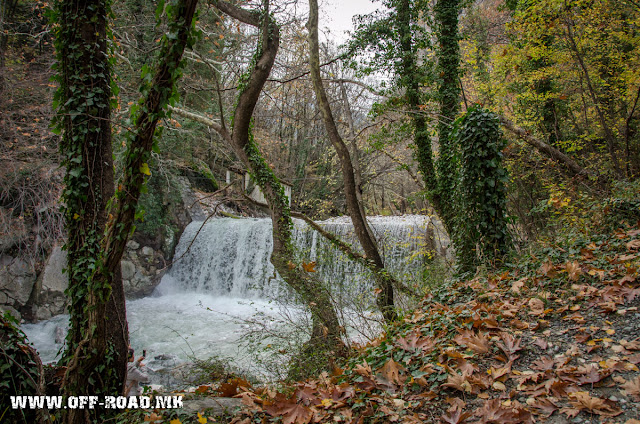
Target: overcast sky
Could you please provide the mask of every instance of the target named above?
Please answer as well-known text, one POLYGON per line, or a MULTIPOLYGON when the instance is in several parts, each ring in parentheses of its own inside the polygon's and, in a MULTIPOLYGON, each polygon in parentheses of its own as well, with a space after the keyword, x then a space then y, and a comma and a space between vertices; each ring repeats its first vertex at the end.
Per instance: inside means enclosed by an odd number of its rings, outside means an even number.
POLYGON ((353 16, 359 14, 366 14, 371 12, 380 7, 380 3, 374 3, 369 0, 321 0, 319 7, 321 10, 319 26, 323 30, 328 27, 335 42, 339 44, 346 40, 346 35, 345 31, 353 29, 352 20, 353 16))

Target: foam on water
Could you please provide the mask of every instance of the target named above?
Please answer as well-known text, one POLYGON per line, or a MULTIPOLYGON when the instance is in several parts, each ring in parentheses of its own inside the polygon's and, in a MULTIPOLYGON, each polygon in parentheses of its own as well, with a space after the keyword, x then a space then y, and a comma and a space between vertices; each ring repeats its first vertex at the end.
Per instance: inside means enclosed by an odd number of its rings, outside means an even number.
MULTIPOLYGON (((145 348, 149 358, 159 355, 176 355, 181 361, 193 357, 204 359, 215 356, 235 358, 237 365, 242 367, 244 359, 238 349, 240 340, 252 324, 252 319, 279 319, 279 310, 267 301, 290 293, 286 287, 276 276, 269 260, 272 248, 272 228, 270 219, 242 219, 220 218, 206 223, 194 222, 187 226, 176 249, 174 264, 151 296, 142 299, 126 301, 131 343, 138 353, 145 348)), ((424 251, 427 227, 432 226, 431 234, 435 234, 435 248, 441 250, 447 243, 438 221, 424 216, 370 218, 372 229, 376 235, 387 267, 406 281, 416 276, 421 268, 421 258, 417 252, 424 251)), ((304 259, 318 262, 318 276, 332 286, 335 298, 350 299, 373 292, 373 285, 363 269, 347 260, 314 231, 309 230, 301 221, 296 221, 294 237, 304 259)), ((69 316, 63 315, 35 324, 26 324, 22 326, 29 339, 39 351, 44 362, 53 361, 62 345, 55 342, 56 328, 61 327, 66 332, 69 316)), ((327 230, 339 236, 352 245, 357 246, 350 220, 345 217, 319 222, 327 230)), ((355 323, 344 323, 353 328, 355 323)), ((346 301, 342 306, 350 308, 346 301)))

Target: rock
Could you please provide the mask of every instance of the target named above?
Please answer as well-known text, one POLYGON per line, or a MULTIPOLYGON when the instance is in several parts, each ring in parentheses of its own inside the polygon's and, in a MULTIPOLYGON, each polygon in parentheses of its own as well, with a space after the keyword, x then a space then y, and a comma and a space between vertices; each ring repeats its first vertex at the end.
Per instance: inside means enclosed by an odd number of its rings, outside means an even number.
POLYGON ((129 250, 137 250, 140 246, 140 244, 133 240, 129 240, 126 245, 129 250))
POLYGON ((136 272, 136 268, 133 262, 126 260, 122 260, 121 263, 122 276, 123 280, 131 280, 135 274, 136 272))
POLYGON ((49 305, 43 305, 45 306, 38 307, 35 314, 35 318, 38 320, 46 320, 52 317, 52 315, 51 311, 48 306, 49 305))
POLYGON ((147 246, 146 246, 142 248, 142 255, 150 257, 154 255, 154 251, 151 247, 147 246))
POLYGON ((165 229, 165 237, 163 238, 162 247, 163 252, 171 254, 175 249, 177 243, 176 239, 176 235, 171 227, 167 226, 165 229))
POLYGON ((21 315, 17 310, 12 307, 8 305, 0 305, 0 311, 1 313, 8 312, 19 321, 22 319, 21 315))
POLYGON ((67 265, 67 258, 66 251, 63 251, 57 243, 53 249, 48 259, 42 275, 42 289, 45 290, 62 294, 64 293, 68 286, 68 279, 67 274, 62 271, 67 265))
MULTIPOLYGON (((189 221, 202 221, 207 218, 192 189, 191 188, 187 178, 185 177, 177 177, 176 180, 179 184, 180 195, 186 211, 188 215, 189 221)), ((185 226, 190 222, 186 222, 185 226)))
POLYGON ((242 403, 241 399, 233 398, 224 398, 219 398, 186 399, 183 402, 183 410, 184 410, 190 413, 195 413, 200 412, 206 409, 211 411, 211 415, 221 415, 227 412, 233 412, 234 409, 242 407, 242 403))
POLYGON ((28 263, 21 259, 12 257, 7 255, 0 255, 0 292, 3 292, 7 298, 6 303, 10 306, 23 306, 28 301, 36 281, 36 275, 34 270, 28 263))
POLYGON ((48 258, 43 272, 40 274, 38 287, 39 291, 32 300, 36 319, 47 319, 54 315, 64 313, 67 302, 65 291, 68 286, 68 275, 62 271, 67 267, 67 253, 62 249, 60 244, 56 244, 53 248, 48 258))

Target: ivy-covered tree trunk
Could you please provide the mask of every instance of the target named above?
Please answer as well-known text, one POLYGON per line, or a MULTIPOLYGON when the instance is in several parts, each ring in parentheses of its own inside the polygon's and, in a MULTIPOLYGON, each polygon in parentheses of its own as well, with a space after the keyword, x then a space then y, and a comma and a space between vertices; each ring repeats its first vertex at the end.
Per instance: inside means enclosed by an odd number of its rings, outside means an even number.
POLYGON ((307 272, 297 263, 292 234, 293 227, 288 200, 279 181, 261 154, 251 131, 254 110, 262 89, 271 71, 279 46, 279 28, 268 12, 268 1, 261 14, 245 10, 223 1, 217 1, 213 4, 224 13, 244 23, 260 28, 259 46, 246 74, 241 80, 238 99, 233 118, 233 127, 231 133, 223 126, 211 122, 207 124, 218 131, 231 146, 238 157, 247 168, 263 193, 270 209, 273 228, 273 247, 271 261, 278 273, 298 295, 311 312, 313 323, 312 336, 302 356, 309 360, 314 357, 325 362, 331 358, 344 353, 344 329, 341 325, 329 291, 322 283, 307 272))
MULTIPOLYGON (((63 130, 62 153, 67 172, 65 179, 65 214, 69 236, 67 241, 71 326, 63 361, 67 366, 62 386, 64 395, 122 395, 126 373, 128 333, 119 263, 128 237, 132 230, 137 202, 149 170, 148 163, 154 143, 157 121, 166 115, 164 110, 170 100, 176 96, 175 85, 179 75, 183 50, 194 42, 192 29, 197 0, 176 0, 166 5, 165 10, 170 21, 168 34, 161 39, 160 60, 154 76, 149 72, 143 76, 142 100, 132 113, 134 129, 128 133, 124 175, 114 197, 114 178, 111 147, 110 108, 112 93, 107 44, 107 24, 108 2, 84 2, 69 0, 56 3, 58 25, 56 44, 58 52, 60 89, 57 95, 59 128, 63 130), (108 210, 106 205, 112 200, 112 208, 108 210)), ((95 422, 104 417, 104 409, 64 409, 62 422, 71 423, 95 422)))
MULTIPOLYGON (((436 211, 441 215, 444 207, 438 190, 437 178, 433 161, 432 142, 429 132, 427 117, 420 110, 423 103, 423 98, 420 87, 424 80, 424 76, 417 65, 417 48, 414 41, 412 27, 413 21, 416 17, 414 8, 409 0, 400 0, 397 4, 396 9, 397 13, 396 28, 399 39, 400 52, 399 85, 405 89, 405 99, 413 127, 413 137, 416 150, 416 160, 431 202, 436 211)), ((449 230, 448 222, 443 215, 443 224, 449 230)))
POLYGON ((497 115, 479 107, 474 107, 468 111, 460 123, 460 128, 457 134, 457 143, 460 150, 461 171, 458 190, 459 200, 459 211, 457 217, 457 226, 454 235, 459 272, 474 272, 478 265, 483 264, 492 266, 499 265, 509 246, 509 236, 507 228, 506 207, 506 185, 508 181, 508 175, 502 164, 502 151, 506 145, 497 115))
POLYGON ((439 113, 437 129, 439 146, 439 157, 437 163, 438 186, 436 190, 439 200, 439 213, 445 224, 451 236, 455 230, 454 217, 460 212, 456 207, 454 196, 458 172, 458 164, 456 163, 455 146, 451 136, 454 122, 460 110, 460 102, 461 88, 459 80, 460 70, 460 56, 458 22, 458 16, 460 9, 460 0, 438 0, 434 7, 436 31, 438 46, 436 50, 437 64, 436 72, 438 93, 439 113))
MULTIPOLYGON (((89 394, 102 395, 121 393, 126 372, 126 353, 128 338, 122 281, 117 267, 108 281, 96 282, 92 276, 100 266, 100 246, 107 221, 107 203, 114 193, 114 175, 111 142, 111 74, 107 44, 107 16, 109 12, 109 1, 86 2, 77 0, 66 0, 55 3, 58 21, 56 45, 58 57, 58 78, 60 86, 55 99, 58 104, 59 127, 63 132, 61 151, 66 172, 63 196, 67 235, 66 247, 68 260, 70 329, 62 362, 67 368, 63 382, 63 393, 68 396, 89 394)), ((63 413, 64 421, 70 423, 88 422, 95 411, 67 408, 63 413)))
POLYGON ((357 237, 368 259, 373 262, 378 271, 374 275, 380 292, 377 297, 377 303, 386 321, 390 322, 396 319, 396 314, 394 308, 394 287, 395 280, 389 273, 384 270, 384 264, 374 236, 367 222, 361 202, 358 195, 358 188, 356 182, 356 175, 349 151, 340 134, 334 120, 327 95, 322 83, 320 69, 318 31, 318 5, 317 0, 309 0, 310 7, 308 25, 309 39, 310 73, 318 106, 321 111, 329 139, 337 152, 341 165, 347 208, 357 237))

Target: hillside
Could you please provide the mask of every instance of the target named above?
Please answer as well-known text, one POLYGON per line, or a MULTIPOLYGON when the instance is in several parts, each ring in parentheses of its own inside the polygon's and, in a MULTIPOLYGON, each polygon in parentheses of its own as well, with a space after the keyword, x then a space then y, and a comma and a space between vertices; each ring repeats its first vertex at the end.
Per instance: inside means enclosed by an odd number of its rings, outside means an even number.
MULTIPOLYGON (((640 283, 637 275, 640 264, 640 228, 638 224, 606 233, 575 236, 562 244, 540 246, 498 272, 443 284, 427 296, 420 307, 391 327, 374 342, 357 349, 342 367, 309 380, 270 387, 253 387, 246 381, 238 378, 199 387, 195 394, 187 394, 185 399, 234 395, 242 399, 243 409, 234 416, 227 416, 223 422, 248 424, 262 422, 305 423, 315 422, 490 423, 638 423, 640 418, 640 283)), ((157 418, 159 422, 215 422, 202 410, 197 416, 156 411, 145 415, 145 422, 157 418)))

